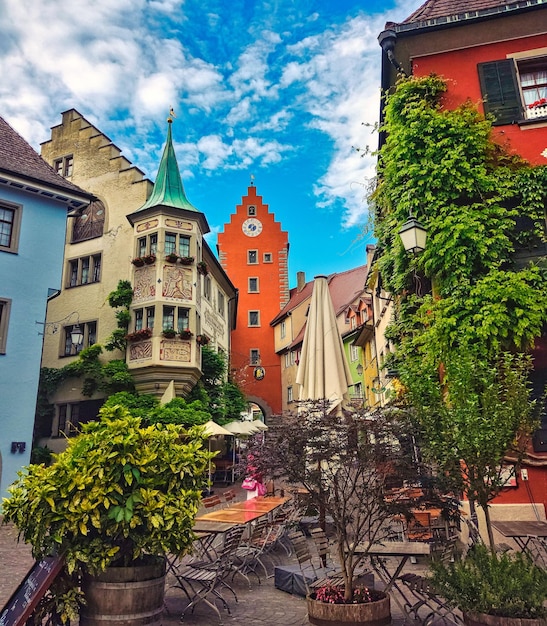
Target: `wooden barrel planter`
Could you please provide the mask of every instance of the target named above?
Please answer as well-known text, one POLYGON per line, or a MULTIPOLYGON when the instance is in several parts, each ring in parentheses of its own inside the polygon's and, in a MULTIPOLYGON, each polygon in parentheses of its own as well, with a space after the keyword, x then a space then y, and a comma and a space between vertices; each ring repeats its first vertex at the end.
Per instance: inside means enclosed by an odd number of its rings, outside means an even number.
POLYGON ((310 623, 316 626, 361 626, 365 624, 368 626, 385 626, 391 623, 390 599, 388 595, 382 592, 376 592, 382 596, 377 600, 373 602, 357 604, 333 604, 318 601, 309 596, 307 598, 308 618, 310 623))
POLYGON ((536 619, 522 618, 511 618, 479 613, 468 612, 463 614, 464 622, 467 626, 547 626, 547 618, 536 619))
POLYGON ((160 626, 163 609, 165 581, 165 559, 157 559, 150 563, 128 567, 112 567, 96 577, 85 577, 82 586, 87 604, 81 608, 80 626, 105 626, 109 624, 120 626, 160 626))

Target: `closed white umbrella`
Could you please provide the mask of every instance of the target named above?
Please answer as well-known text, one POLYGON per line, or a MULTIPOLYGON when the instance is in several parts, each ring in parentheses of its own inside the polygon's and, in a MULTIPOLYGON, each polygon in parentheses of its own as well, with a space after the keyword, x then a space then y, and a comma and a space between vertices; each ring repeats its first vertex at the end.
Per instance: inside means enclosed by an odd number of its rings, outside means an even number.
POLYGON ((256 419, 251 422, 251 426, 252 425, 260 431, 264 431, 268 430, 268 426, 265 423, 258 419, 256 419))
POLYGON ((299 399, 304 401, 325 399, 331 402, 331 411, 341 408, 348 399, 347 394, 348 388, 352 383, 351 375, 344 351, 342 339, 337 325, 335 312, 330 293, 326 276, 315 276, 314 283, 300 358, 295 382, 300 385, 299 399))

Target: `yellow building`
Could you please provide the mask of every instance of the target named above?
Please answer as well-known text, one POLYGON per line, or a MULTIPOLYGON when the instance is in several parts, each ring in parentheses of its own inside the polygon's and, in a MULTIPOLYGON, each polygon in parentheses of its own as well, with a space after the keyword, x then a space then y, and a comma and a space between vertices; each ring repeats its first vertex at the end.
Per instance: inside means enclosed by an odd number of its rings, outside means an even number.
MULTIPOLYGON (((120 280, 130 281, 133 289, 126 351, 103 352, 102 359, 126 359, 138 391, 162 396, 169 387, 178 396, 185 396, 201 376, 201 345, 208 343, 217 350, 229 354, 231 330, 234 324, 237 292, 204 239, 209 228, 204 214, 191 205, 185 194, 172 143, 171 120, 168 125, 167 140, 154 185, 122 155, 120 149, 73 108, 63 114, 62 123, 52 129, 51 139, 42 145, 42 156, 60 173, 98 198, 88 209, 69 218, 66 241, 62 282, 58 294, 49 300, 42 361, 42 367, 59 368, 75 360, 81 350, 97 343, 103 345, 117 327, 116 312, 108 303, 108 295, 116 289, 120 280), (75 329, 82 333, 74 344, 72 333, 75 329)), ((56 407, 51 436, 39 443, 55 450, 62 446, 62 434, 95 417, 105 395, 98 392, 87 398, 82 393, 82 380, 70 379, 59 386, 49 399, 56 407)))

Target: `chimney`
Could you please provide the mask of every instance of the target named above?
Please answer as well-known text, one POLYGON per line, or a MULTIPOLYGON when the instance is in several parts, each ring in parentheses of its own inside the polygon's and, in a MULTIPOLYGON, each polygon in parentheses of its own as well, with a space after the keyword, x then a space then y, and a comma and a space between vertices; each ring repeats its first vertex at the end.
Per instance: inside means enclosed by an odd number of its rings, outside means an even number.
POLYGON ((304 287, 306 283, 305 272, 301 271, 297 272, 297 293, 301 292, 304 287))

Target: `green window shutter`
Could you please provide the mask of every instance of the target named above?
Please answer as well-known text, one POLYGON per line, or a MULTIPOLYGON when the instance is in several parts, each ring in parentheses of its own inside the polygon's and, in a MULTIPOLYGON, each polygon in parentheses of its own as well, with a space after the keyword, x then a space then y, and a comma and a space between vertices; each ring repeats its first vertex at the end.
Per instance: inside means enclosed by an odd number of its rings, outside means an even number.
POLYGON ((511 124, 523 118, 521 98, 514 63, 512 59, 495 61, 477 64, 481 89, 484 102, 485 113, 494 115, 495 120, 494 125, 502 125, 511 124))

